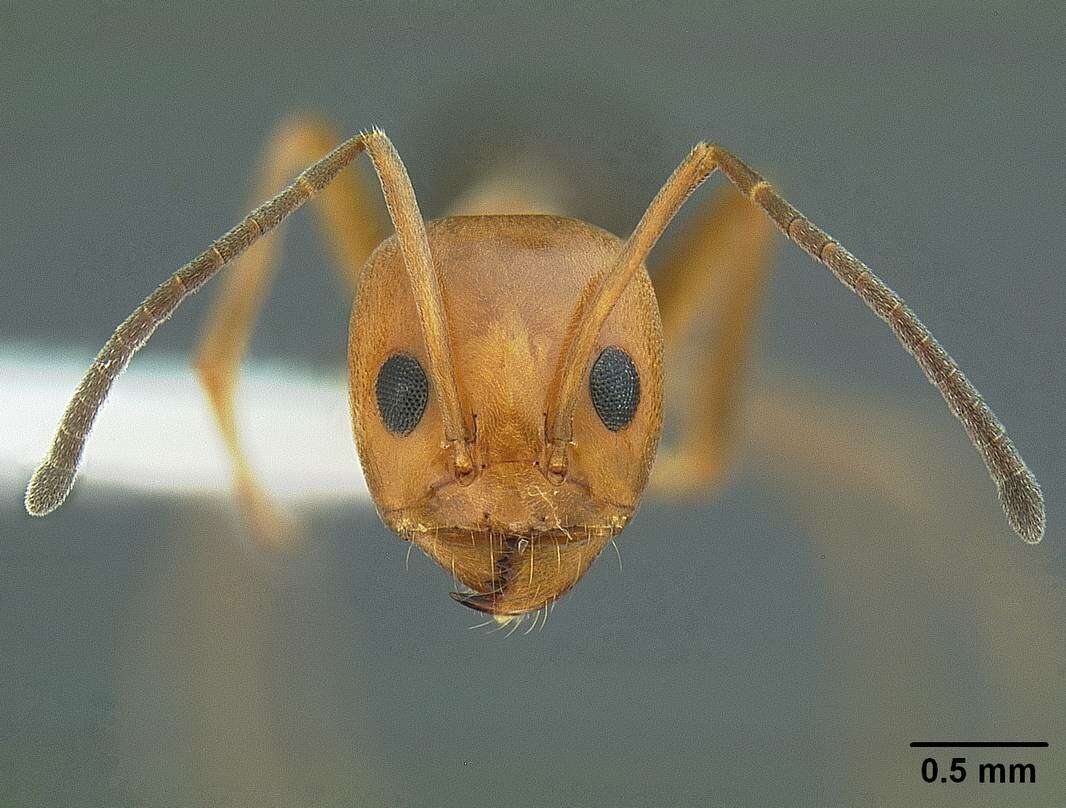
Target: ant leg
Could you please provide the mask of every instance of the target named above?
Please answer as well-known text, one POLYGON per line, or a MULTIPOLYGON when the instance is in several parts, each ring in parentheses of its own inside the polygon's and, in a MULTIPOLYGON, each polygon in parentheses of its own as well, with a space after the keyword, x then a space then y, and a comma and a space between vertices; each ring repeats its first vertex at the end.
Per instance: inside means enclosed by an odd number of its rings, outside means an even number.
POLYGON ((699 495, 719 484, 734 455, 746 365, 749 357, 752 327, 769 269, 773 227, 757 207, 728 187, 721 190, 688 221, 677 245, 654 274, 662 317, 666 354, 667 416, 678 425, 677 442, 661 451, 650 482, 663 495, 699 495), (713 339, 713 349, 705 347, 713 339))
MULTIPOLYGON (((278 249, 278 238, 263 238, 247 249, 231 267, 206 323, 195 354, 194 365, 233 465, 236 491, 245 520, 255 537, 273 543, 280 539, 285 523, 257 479, 244 452, 234 413, 234 400, 240 368, 255 322, 269 289, 278 249)), ((312 204, 334 253, 340 274, 354 293, 360 266, 386 233, 374 186, 352 172, 344 172, 318 195, 312 204)), ((292 178, 301 168, 327 154, 340 139, 327 125, 304 118, 293 118, 278 127, 267 146, 252 198, 257 201, 268 197, 292 178)))
MULTIPOLYGON (((980 468, 968 460, 964 443, 938 419, 926 417, 920 398, 895 399, 835 385, 831 379, 761 366, 745 399, 745 465, 751 467, 762 489, 786 506, 795 521, 786 529, 810 540, 812 564, 824 582, 826 596, 818 611, 830 637, 847 637, 847 651, 827 654, 827 675, 854 679, 844 690, 866 723, 870 712, 856 706, 872 694, 886 717, 921 713, 932 694, 955 692, 952 670, 977 664, 1001 715, 1040 722, 1047 706, 1060 696, 1066 607, 1062 577, 1041 555, 1019 554, 1002 537, 993 501, 976 495, 958 496, 955 489, 977 493, 981 484, 980 468), (939 624, 944 604, 961 605, 968 641, 916 644, 910 638, 939 624), (957 658, 957 651, 968 646, 974 658, 957 658)), ((848 727, 857 737, 865 727, 848 727)))

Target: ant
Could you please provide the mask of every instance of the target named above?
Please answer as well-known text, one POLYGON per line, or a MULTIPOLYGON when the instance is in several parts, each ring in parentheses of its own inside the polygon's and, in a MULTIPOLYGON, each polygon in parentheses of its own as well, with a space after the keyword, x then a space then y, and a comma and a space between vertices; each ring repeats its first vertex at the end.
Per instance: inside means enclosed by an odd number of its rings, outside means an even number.
MULTIPOLYGON (((722 338, 700 361, 691 416, 678 445, 655 468, 655 481, 666 488, 691 490, 715 481, 730 451, 731 419, 773 226, 828 269, 892 330, 965 428, 995 483, 1010 526, 1025 542, 1036 543, 1044 536, 1045 514, 1041 490, 999 421, 960 369, 904 301, 859 260, 797 210, 740 158, 720 146, 698 143, 665 182, 625 241, 581 220, 541 214, 456 216, 424 222, 405 166, 385 133, 373 129, 343 141, 159 286, 114 332, 87 371, 64 414, 53 444, 28 485, 25 502, 29 514, 44 515, 61 505, 72 487, 88 434, 113 382, 155 330, 190 296, 239 255, 249 252, 230 275, 205 334, 195 365, 234 464, 237 492, 253 528, 268 529, 274 512, 243 455, 232 409, 238 368, 269 278, 270 244, 259 240, 316 195, 338 254, 358 284, 351 316, 348 356, 352 427, 367 485, 384 524, 428 554, 466 588, 453 598, 504 623, 552 604, 578 581, 608 542, 627 525, 651 476, 663 420, 663 341, 676 339, 700 319, 700 294, 710 270, 720 284, 722 338), (644 261, 685 200, 716 170, 736 189, 702 215, 678 257, 662 269, 661 312, 644 261), (370 193, 343 170, 365 151, 376 173, 395 233, 384 239, 370 217, 370 193)), ((261 184, 264 197, 336 141, 321 124, 298 120, 277 137, 261 184)))

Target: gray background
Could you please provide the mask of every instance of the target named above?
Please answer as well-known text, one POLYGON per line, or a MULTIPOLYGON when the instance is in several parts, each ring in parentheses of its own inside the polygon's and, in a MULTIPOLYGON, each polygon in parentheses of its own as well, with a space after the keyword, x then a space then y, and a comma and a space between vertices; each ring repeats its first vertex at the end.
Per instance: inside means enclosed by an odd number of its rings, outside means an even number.
MULTIPOLYGON (((315 515, 304 546, 278 557, 249 548, 224 495, 209 502, 141 501, 106 492, 77 497, 46 522, 23 516, 19 490, 0 494, 0 805, 418 805, 975 804, 1053 805, 1066 787, 1063 618, 1064 427, 1062 400, 1064 33, 1060 4, 914 3, 758 4, 478 8, 456 4, 385 7, 350 4, 5 4, 0 7, 0 341, 75 346, 89 356, 143 294, 242 215, 257 155, 278 118, 299 108, 322 113, 349 133, 376 123, 394 136, 428 215, 439 214, 484 160, 522 142, 551 153, 582 190, 576 213, 624 233, 687 148, 704 137, 737 149, 908 298, 1005 420, 1048 493, 1050 534, 1038 549, 1013 540, 963 434, 879 321, 796 249, 782 249, 761 326, 752 401, 771 401, 783 390, 828 412, 874 469, 883 448, 890 486, 843 477, 813 460, 784 459, 757 437, 729 486, 708 501, 682 507, 650 500, 622 538, 623 574, 608 554, 538 633, 506 640, 465 630, 473 616, 447 600, 448 579, 421 558, 404 572, 403 547, 362 505, 315 515), (910 740, 925 736, 1045 738, 1036 786, 924 785, 910 740)), ((252 354, 330 368, 343 362, 347 307, 311 227, 289 227, 285 262, 252 354)), ((210 292, 193 301, 153 340, 152 352, 190 348, 210 292)))

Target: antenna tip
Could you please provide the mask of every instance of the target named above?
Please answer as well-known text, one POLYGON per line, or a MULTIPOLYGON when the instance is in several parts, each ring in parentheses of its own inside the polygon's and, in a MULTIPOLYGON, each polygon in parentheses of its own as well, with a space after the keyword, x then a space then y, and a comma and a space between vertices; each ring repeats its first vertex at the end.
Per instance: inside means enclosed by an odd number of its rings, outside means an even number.
POLYGON ((1018 472, 1004 480, 999 486, 1000 499, 1009 522, 1014 530, 1022 540, 1030 544, 1039 543, 1044 536, 1046 521, 1044 499, 1039 485, 1027 467, 1023 466, 1018 472))
POLYGON ((73 485, 76 470, 57 467, 46 461, 35 472, 27 488, 25 498, 25 506, 28 513, 34 516, 43 516, 49 514, 61 505, 69 493, 73 485))

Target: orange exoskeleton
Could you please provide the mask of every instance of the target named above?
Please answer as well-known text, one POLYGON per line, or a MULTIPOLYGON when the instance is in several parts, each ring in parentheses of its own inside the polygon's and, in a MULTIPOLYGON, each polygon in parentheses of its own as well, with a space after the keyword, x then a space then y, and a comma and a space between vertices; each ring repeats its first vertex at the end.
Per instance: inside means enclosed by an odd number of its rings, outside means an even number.
POLYGON ((426 231, 439 279, 465 433, 464 443, 474 471, 457 474, 452 444, 441 439, 441 409, 422 370, 433 362, 417 323, 419 311, 404 273, 401 247, 391 238, 375 251, 365 266, 352 316, 349 348, 351 396, 354 432, 368 487, 387 526, 413 541, 472 591, 461 603, 502 614, 516 614, 539 608, 574 585, 607 542, 624 526, 646 484, 661 429, 662 337, 654 292, 644 270, 622 296, 599 334, 596 400, 591 391, 573 415, 573 432, 589 438, 573 441, 568 470, 553 480, 544 429, 550 390, 579 303, 622 245, 615 237, 579 221, 548 216, 462 216, 431 222, 426 231))
MULTIPOLYGON (((890 327, 966 429, 997 486, 1009 523, 1028 543, 1041 540, 1045 517, 1041 491, 998 420, 958 367, 901 299, 856 258, 796 210, 740 158, 717 146, 699 143, 669 177, 627 240, 576 219, 534 214, 457 216, 424 223, 404 165, 385 134, 376 129, 342 142, 159 287, 114 333, 87 372, 64 415, 52 447, 28 486, 25 506, 34 515, 58 508, 72 487, 88 433, 113 381, 154 331, 183 301, 247 248, 249 256, 235 268, 204 341, 197 366, 234 462, 238 492, 254 527, 270 524, 271 510, 243 457, 231 408, 236 371, 266 278, 269 256, 259 239, 319 192, 339 256, 358 283, 348 342, 352 426, 369 491, 385 524, 429 554, 464 587, 454 598, 503 620, 550 605, 576 583, 608 542, 627 524, 649 480, 663 423, 663 334, 674 339, 698 314, 697 279, 712 270, 723 277, 720 346, 703 361, 693 400, 698 408, 677 451, 660 461, 655 474, 673 488, 693 488, 714 480, 730 447, 730 424, 770 223, 826 267, 890 327), (716 169, 739 191, 713 210, 664 281, 662 320, 644 260, 687 197, 716 169), (395 232, 383 241, 374 225, 357 222, 366 193, 338 175, 364 150, 374 165, 395 232)), ((274 188, 294 161, 322 151, 323 129, 307 124, 282 132, 263 185, 274 188)))

